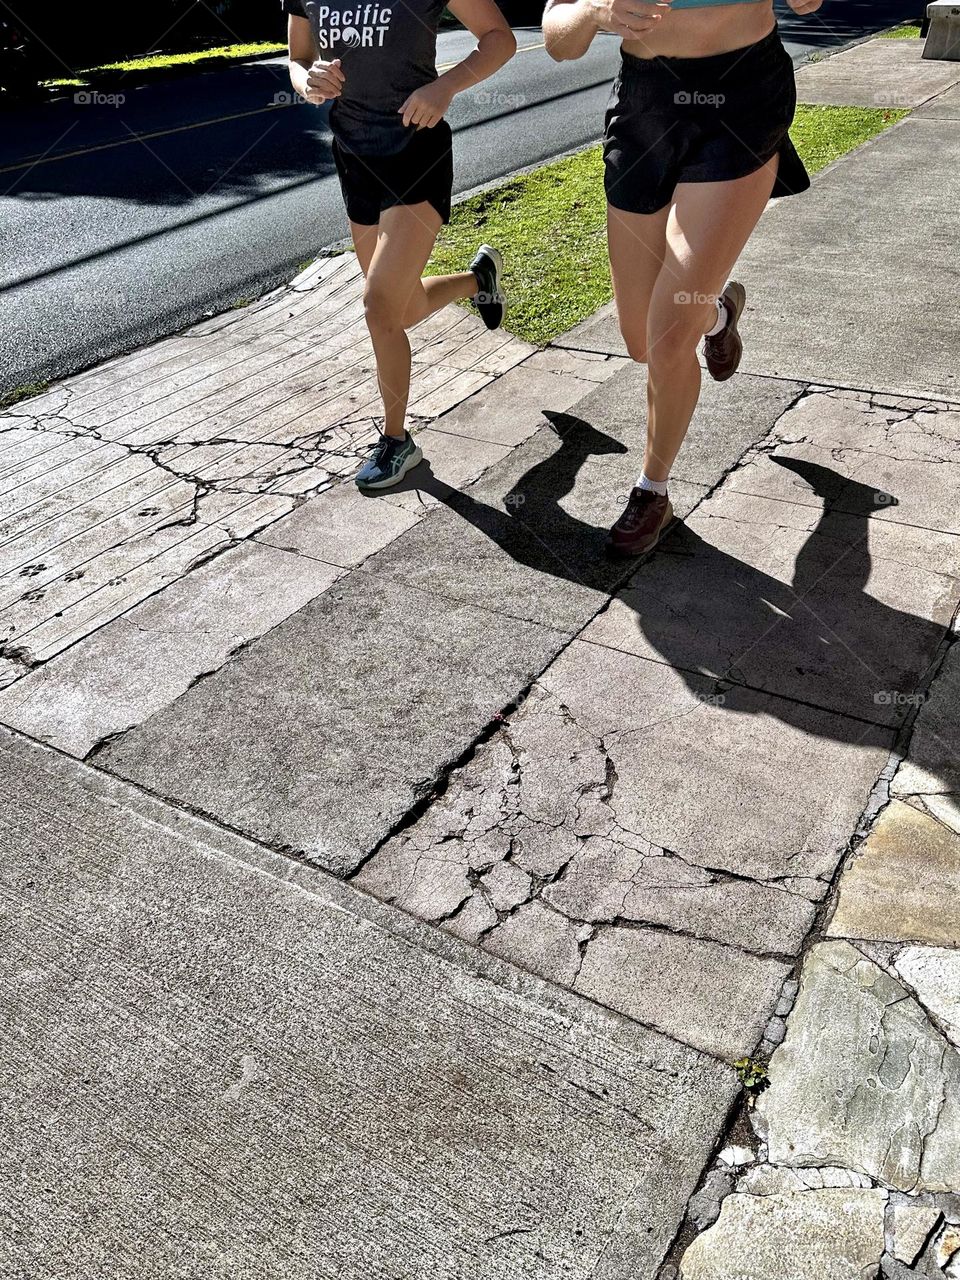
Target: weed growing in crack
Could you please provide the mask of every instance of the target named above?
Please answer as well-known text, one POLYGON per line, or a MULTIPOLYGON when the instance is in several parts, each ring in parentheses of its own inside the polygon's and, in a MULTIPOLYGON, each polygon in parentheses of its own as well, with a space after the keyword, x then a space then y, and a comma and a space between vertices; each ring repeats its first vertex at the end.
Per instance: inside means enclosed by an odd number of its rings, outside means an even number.
POLYGON ((741 1085, 747 1093, 749 1105, 753 1105, 757 1096, 769 1086, 768 1068, 766 1064, 750 1057, 744 1057, 733 1062, 733 1068, 741 1085))

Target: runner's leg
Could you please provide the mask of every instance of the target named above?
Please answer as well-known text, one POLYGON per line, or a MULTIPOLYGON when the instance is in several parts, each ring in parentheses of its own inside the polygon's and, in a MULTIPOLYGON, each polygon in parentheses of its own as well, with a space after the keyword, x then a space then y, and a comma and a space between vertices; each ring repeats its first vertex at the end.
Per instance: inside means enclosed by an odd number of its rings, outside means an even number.
POLYGON ((777 167, 777 158, 746 177, 732 181, 679 184, 667 224, 665 257, 650 299, 647 336, 649 421, 643 472, 653 480, 665 481, 680 449, 699 397, 702 376, 696 350, 705 332, 715 324, 717 313, 715 301, 763 212, 772 190, 777 167))

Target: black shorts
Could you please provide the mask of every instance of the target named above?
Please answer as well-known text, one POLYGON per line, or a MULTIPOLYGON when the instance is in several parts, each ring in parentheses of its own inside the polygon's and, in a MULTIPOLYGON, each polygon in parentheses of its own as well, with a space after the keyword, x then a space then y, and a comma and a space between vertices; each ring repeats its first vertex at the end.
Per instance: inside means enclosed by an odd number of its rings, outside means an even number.
POLYGON ((383 210, 399 205, 411 205, 428 201, 446 224, 450 218, 453 177, 452 134, 449 124, 444 120, 434 127, 417 130, 402 151, 386 156, 358 155, 347 150, 335 139, 333 145, 334 158, 349 219, 361 225, 376 225, 383 210))
POLYGON ((809 176, 787 133, 795 116, 797 92, 793 63, 775 30, 752 46, 722 54, 696 58, 637 58, 625 53, 606 116, 604 151, 606 195, 611 205, 626 212, 652 214, 669 204, 678 183, 734 180, 752 173, 779 154, 780 162, 773 197, 799 193, 810 187, 809 176))

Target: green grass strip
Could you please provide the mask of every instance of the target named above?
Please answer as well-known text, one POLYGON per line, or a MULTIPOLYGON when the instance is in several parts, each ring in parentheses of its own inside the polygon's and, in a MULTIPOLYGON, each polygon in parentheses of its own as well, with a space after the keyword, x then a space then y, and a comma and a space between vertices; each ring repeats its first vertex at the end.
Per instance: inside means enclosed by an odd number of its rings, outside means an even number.
POLYGON ((877 38, 886 39, 911 39, 920 37, 920 25, 909 23, 877 33, 877 38))
MULTIPOLYGON (((449 226, 442 230, 427 272, 441 275, 464 270, 479 243, 486 241, 501 248, 506 261, 504 288, 508 298, 507 329, 528 342, 544 345, 592 313, 612 297, 606 251, 606 209, 603 189, 601 148, 597 146, 513 179, 456 206, 449 226)), ((815 173, 908 114, 898 110, 803 105, 799 107, 791 135, 810 172, 815 173)))
MULTIPOLYGON (((158 53, 116 62, 108 63, 86 68, 78 74, 82 77, 94 77, 107 74, 165 70, 212 63, 231 62, 259 56, 286 52, 286 44, 260 41, 262 42, 239 43, 179 53, 158 53)), ((44 82, 51 87, 63 87, 83 84, 82 79, 57 79, 44 82)))

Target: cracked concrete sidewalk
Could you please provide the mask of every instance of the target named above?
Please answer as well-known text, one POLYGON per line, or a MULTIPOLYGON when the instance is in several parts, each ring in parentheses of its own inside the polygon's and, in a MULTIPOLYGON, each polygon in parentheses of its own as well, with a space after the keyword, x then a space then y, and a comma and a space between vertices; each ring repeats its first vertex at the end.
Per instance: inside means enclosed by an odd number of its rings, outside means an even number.
MULTIPOLYGON (((372 433, 375 390, 352 255, 321 260, 286 290, 56 387, 4 415, 8 486, 0 748, 5 946, 0 1057, 8 1086, 0 1256, 16 1275, 261 1276, 762 1280, 956 1275, 960 1262, 960 944, 954 903, 960 886, 958 394, 949 279, 924 246, 930 208, 957 230, 956 97, 951 77, 913 116, 818 177, 809 196, 770 209, 739 270, 749 289, 746 372, 706 389, 671 485, 681 523, 654 558, 637 567, 606 562, 601 539, 635 473, 644 424, 643 374, 625 359, 607 310, 539 352, 451 307, 415 332, 414 423, 428 460, 400 491, 369 500, 348 479, 372 433), (771 1056, 768 1088, 745 1102, 730 1062, 771 1056)), ((926 102, 912 42, 889 54, 900 102, 926 102)))

